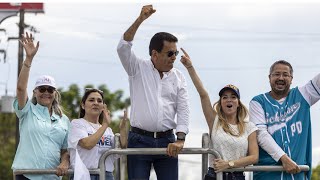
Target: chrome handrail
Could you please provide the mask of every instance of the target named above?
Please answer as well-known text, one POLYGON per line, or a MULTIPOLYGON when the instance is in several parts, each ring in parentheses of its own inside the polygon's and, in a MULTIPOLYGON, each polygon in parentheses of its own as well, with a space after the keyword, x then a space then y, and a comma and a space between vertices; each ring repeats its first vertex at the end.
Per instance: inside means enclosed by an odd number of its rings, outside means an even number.
MULTIPOLYGON (((284 171, 286 170, 282 167, 284 166, 248 166, 240 168, 236 168, 228 169, 224 170, 224 172, 229 172, 246 171, 248 172, 263 171, 273 172, 278 171, 284 171)), ((308 172, 310 169, 308 165, 299 165, 300 170, 304 172, 308 172)))
MULTIPOLYGON (((167 154, 166 150, 168 149, 164 148, 128 148, 126 149, 112 149, 108 151, 105 152, 100 158, 99 162, 100 174, 99 178, 100 180, 104 180, 105 178, 105 163, 104 163, 107 157, 112 154, 125 155, 165 155, 167 154)), ((211 149, 207 148, 183 148, 179 154, 211 154, 218 158, 220 158, 220 155, 215 151, 211 149)), ((217 176, 221 176, 222 179, 222 173, 218 173, 217 176)))
MULTIPOLYGON (((100 157, 99 162, 99 167, 95 169, 89 169, 89 174, 95 174, 99 175, 100 180, 105 180, 105 161, 108 156, 112 154, 125 155, 163 155, 167 154, 166 152, 166 148, 135 148, 119 149, 119 134, 115 134, 115 143, 116 141, 115 149, 112 149, 106 152, 100 157)), ((222 157, 219 154, 219 153, 209 148, 209 143, 210 139, 208 133, 203 133, 202 138, 202 148, 184 148, 179 154, 202 154, 202 171, 201 180, 207 172, 208 166, 208 154, 211 154, 218 158, 222 157)), ((224 170, 224 172, 247 171, 247 172, 264 171, 268 171, 272 172, 277 171, 284 171, 284 168, 281 166, 245 166, 247 167, 228 169, 224 170)), ((14 175, 29 174, 56 174, 58 170, 54 169, 18 169, 14 171, 14 175)), ((115 176, 115 180, 120 180, 119 165, 119 160, 115 167, 116 174, 115 176)), ((302 172, 308 172, 310 169, 310 167, 306 165, 298 165, 302 172)), ((217 173, 217 180, 222 180, 223 173, 217 173)), ((74 174, 74 169, 69 169, 67 174, 74 174)))

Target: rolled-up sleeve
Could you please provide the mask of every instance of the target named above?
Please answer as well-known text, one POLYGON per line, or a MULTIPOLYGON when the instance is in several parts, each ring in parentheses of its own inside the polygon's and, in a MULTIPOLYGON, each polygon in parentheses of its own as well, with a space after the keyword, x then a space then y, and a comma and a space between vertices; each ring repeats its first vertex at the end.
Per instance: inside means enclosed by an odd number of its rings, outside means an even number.
POLYGON ((31 102, 29 101, 27 101, 26 105, 21 109, 19 109, 18 102, 18 101, 16 98, 13 103, 13 107, 14 109, 16 114, 20 121, 22 121, 26 115, 29 111, 29 110, 31 107, 31 102))
POLYGON ((176 132, 182 132, 186 134, 188 134, 189 130, 189 121, 190 117, 189 98, 187 88, 187 84, 185 78, 181 73, 180 75, 181 83, 178 91, 177 102, 177 123, 176 132))
POLYGON ((304 98, 308 103, 311 106, 315 104, 315 103, 319 101, 320 97, 320 74, 316 75, 311 81, 307 82, 304 86, 300 87, 299 86, 299 90, 304 98))
POLYGON ((125 41, 122 37, 117 47, 117 50, 119 58, 125 70, 129 76, 133 76, 136 74, 138 65, 138 60, 133 51, 132 50, 132 42, 125 41))

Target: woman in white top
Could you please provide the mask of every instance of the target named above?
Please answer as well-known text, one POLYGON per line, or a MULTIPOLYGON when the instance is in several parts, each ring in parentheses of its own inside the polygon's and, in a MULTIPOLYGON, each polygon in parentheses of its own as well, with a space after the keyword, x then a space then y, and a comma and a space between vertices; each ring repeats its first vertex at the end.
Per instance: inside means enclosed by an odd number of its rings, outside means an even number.
MULTIPOLYGON (((86 90, 81 102, 79 119, 75 119, 71 121, 71 131, 68 140, 68 146, 70 153, 70 159, 71 165, 74 169, 74 177, 71 179, 80 180, 86 179, 96 180, 100 179, 98 175, 89 175, 88 169, 98 168, 99 160, 100 157, 104 152, 114 148, 114 135, 109 125, 111 123, 110 112, 103 100, 104 99, 103 92, 97 89, 90 88, 86 90)), ((124 117, 120 123, 120 143, 122 148, 127 147, 127 131, 126 124, 127 114, 125 110, 124 117)), ((106 174, 106 180, 113 180, 114 160, 120 156, 112 155, 105 160, 106 174)))
MULTIPOLYGON (((193 66, 190 58, 186 52, 181 48, 184 53, 180 60, 187 69, 192 80, 200 96, 202 107, 209 129, 211 139, 212 147, 215 150, 221 155, 221 159, 215 159, 212 155, 210 158, 210 166, 205 179, 215 179, 216 173, 229 168, 242 167, 256 163, 258 159, 258 147, 256 133, 257 127, 246 119, 249 110, 240 102, 240 93, 237 87, 233 85, 228 85, 221 89, 219 93, 220 99, 212 106, 209 96, 195 70, 193 66)), ((244 180, 245 178, 243 172, 234 172, 232 173, 223 173, 223 179, 240 180, 244 180)))

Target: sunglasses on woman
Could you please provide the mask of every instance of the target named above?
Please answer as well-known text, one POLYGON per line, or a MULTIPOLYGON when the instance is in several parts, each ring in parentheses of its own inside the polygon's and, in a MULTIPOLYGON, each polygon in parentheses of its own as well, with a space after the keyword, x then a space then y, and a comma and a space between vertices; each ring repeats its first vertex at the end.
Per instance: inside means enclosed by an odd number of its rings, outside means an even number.
POLYGON ((37 88, 40 93, 45 93, 46 91, 51 94, 55 91, 55 88, 50 86, 46 87, 44 86, 41 86, 37 87, 37 88))
POLYGON ((96 91, 102 94, 103 94, 103 91, 95 88, 85 88, 85 92, 92 91, 96 91))

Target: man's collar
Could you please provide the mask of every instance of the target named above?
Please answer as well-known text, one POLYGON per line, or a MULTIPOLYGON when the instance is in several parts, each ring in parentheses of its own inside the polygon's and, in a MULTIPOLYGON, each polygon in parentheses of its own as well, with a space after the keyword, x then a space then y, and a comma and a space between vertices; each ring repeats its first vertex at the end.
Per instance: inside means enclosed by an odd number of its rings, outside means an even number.
POLYGON ((160 74, 161 72, 163 75, 167 75, 167 76, 171 73, 173 68, 166 72, 162 72, 157 69, 154 64, 152 60, 150 60, 152 64, 151 64, 154 71, 156 71, 160 74))

